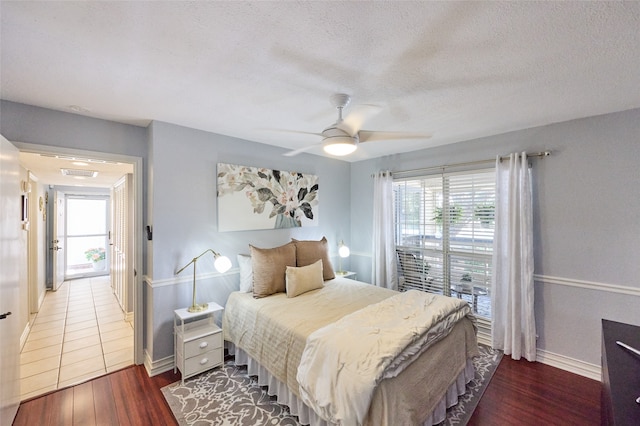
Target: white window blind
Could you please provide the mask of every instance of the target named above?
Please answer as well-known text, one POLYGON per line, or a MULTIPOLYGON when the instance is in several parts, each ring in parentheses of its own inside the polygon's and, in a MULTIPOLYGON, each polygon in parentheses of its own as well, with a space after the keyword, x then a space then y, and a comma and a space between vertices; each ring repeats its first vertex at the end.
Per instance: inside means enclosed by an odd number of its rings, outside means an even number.
POLYGON ((415 289, 469 299, 477 313, 490 318, 489 288, 491 280, 491 260, 494 229, 495 173, 493 169, 478 171, 449 173, 413 178, 394 180, 396 245, 400 279, 399 290, 415 289), (480 301, 484 305, 479 309, 480 301))

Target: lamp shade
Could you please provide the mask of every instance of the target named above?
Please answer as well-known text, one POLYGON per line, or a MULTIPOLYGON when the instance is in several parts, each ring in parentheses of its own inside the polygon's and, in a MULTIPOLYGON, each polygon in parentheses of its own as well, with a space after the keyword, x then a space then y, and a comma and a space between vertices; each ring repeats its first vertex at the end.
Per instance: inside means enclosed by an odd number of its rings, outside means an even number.
POLYGON ((340 257, 343 258, 349 257, 350 253, 350 248, 342 243, 341 242, 338 252, 340 257))
POLYGON ((217 255, 214 264, 214 266, 218 272, 223 273, 227 271, 231 268, 232 265, 230 260, 227 256, 217 255))
POLYGON ((350 255, 350 251, 348 246, 346 246, 342 240, 341 240, 338 245, 338 256, 339 254, 338 261, 339 267, 337 273, 339 275, 345 275, 346 271, 342 270, 342 266, 341 262, 342 258, 346 258, 350 255))

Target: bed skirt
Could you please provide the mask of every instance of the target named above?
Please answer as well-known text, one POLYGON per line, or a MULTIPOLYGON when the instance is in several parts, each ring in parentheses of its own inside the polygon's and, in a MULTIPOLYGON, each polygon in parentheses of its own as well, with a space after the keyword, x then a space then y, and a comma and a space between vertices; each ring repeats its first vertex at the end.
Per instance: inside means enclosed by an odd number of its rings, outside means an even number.
MULTIPOLYGON (((248 355, 244 350, 227 341, 225 343, 229 352, 235 354, 235 365, 247 365, 248 375, 257 376, 258 385, 267 386, 269 396, 277 396, 277 402, 288 407, 292 415, 297 416, 299 421, 302 425, 325 426, 334 426, 320 417, 311 409, 307 406, 279 380, 270 374, 267 369, 262 366, 248 355)), ((466 392, 466 385, 474 378, 475 370, 472 359, 468 357, 465 367, 437 404, 434 410, 423 423, 424 426, 432 426, 445 421, 447 408, 454 406, 458 403, 458 398, 466 392)))

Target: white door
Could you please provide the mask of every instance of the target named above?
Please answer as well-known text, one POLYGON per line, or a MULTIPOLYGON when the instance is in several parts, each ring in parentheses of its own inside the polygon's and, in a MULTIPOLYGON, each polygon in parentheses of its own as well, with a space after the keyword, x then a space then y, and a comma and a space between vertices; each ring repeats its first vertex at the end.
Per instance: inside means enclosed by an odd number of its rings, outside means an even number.
POLYGON ((65 232, 65 194, 60 191, 55 191, 54 196, 53 229, 53 238, 51 242, 50 248, 53 252, 52 260, 53 268, 53 290, 55 291, 61 286, 64 281, 65 271, 64 240, 65 232))
POLYGON ((112 208, 112 223, 110 235, 111 257, 111 281, 113 290, 128 320, 132 318, 133 312, 134 266, 134 237, 132 232, 133 212, 133 204, 130 200, 132 196, 132 174, 127 174, 116 183, 112 190, 111 204, 112 208))
POLYGON ((20 244, 21 228, 21 214, 18 151, 10 142, 0 135, 0 319, 0 385, 0 425, 11 425, 18 409, 20 388, 19 377, 20 366, 19 359, 20 335, 19 312, 19 270, 21 262, 26 262, 26 254, 20 244))

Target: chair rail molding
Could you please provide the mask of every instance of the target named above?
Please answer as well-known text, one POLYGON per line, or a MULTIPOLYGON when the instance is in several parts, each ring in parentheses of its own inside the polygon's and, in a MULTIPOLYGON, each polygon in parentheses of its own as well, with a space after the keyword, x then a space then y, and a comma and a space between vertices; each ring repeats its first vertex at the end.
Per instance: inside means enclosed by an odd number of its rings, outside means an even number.
MULTIPOLYGON (((191 283, 193 280, 193 275, 189 276, 188 274, 185 276, 179 276, 168 278, 163 279, 155 280, 148 276, 147 275, 143 276, 143 280, 149 287, 156 288, 168 286, 176 285, 184 283, 191 283)), ((212 272, 201 274, 196 274, 196 280, 201 280, 239 274, 239 268, 233 268, 228 271, 223 273, 216 272, 212 272)))
POLYGON ((568 286, 600 291, 623 294, 640 297, 640 288, 612 284, 608 284, 590 281, 580 280, 558 277, 536 274, 534 274, 534 280, 546 284, 551 284, 568 286))

